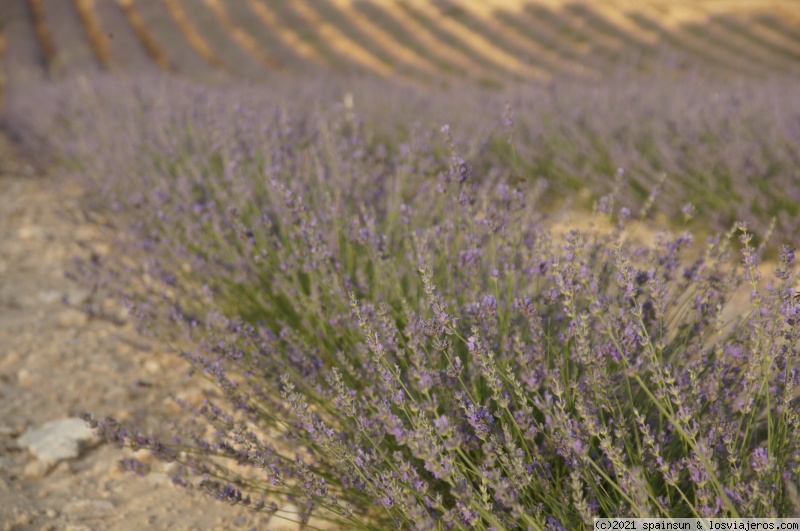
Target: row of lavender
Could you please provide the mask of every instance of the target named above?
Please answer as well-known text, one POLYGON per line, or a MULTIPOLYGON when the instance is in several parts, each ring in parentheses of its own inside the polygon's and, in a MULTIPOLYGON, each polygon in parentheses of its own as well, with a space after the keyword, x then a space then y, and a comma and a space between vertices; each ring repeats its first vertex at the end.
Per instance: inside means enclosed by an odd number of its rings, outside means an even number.
MULTIPOLYGON (((625 199, 632 203, 643 203, 656 183, 663 182, 665 192, 660 199, 662 212, 676 221, 681 220, 680 206, 691 201, 700 212, 703 223, 693 227, 707 234, 728 228, 738 219, 748 219, 763 233, 775 216, 778 236, 785 241, 793 236, 800 207, 800 97, 791 81, 766 81, 743 78, 733 81, 710 81, 698 73, 693 77, 673 79, 620 77, 591 88, 566 82, 503 93, 483 93, 465 86, 458 87, 458 98, 443 94, 429 99, 428 93, 381 83, 357 82, 354 87, 331 79, 308 81, 291 78, 271 84, 283 96, 302 91, 309 102, 325 84, 326 101, 342 100, 345 94, 353 92, 356 108, 366 116, 381 116, 386 126, 376 125, 391 137, 399 128, 407 139, 418 115, 434 117, 426 124, 451 122, 457 135, 462 136, 472 166, 483 174, 514 173, 514 177, 531 182, 546 180, 548 204, 562 205, 565 199, 586 208, 612 188, 617 167, 626 169, 625 199), (515 128, 514 152, 498 124, 506 100, 522 119, 515 128)), ((90 84, 71 83, 42 92, 22 85, 8 95, 9 120, 38 155, 50 136, 48 121, 67 98, 94 98, 90 84)), ((141 112, 118 102, 106 102, 114 108, 109 139, 118 137, 117 122, 141 112)), ((162 94, 150 93, 148 97, 164 100, 171 89, 156 81, 142 81, 138 86, 154 84, 162 94)), ((260 105, 258 88, 237 92, 234 99, 245 96, 251 99, 250 109, 260 105)), ((177 85, 195 95, 198 108, 203 106, 203 90, 177 85)))
MULTIPOLYGON (((280 518, 330 520, 347 528, 579 529, 596 516, 774 516, 800 513, 800 417, 795 395, 800 306, 793 298, 792 249, 781 247, 776 268, 759 265, 766 246, 756 246, 744 223, 720 232, 698 252, 689 234, 660 236, 640 248, 626 237, 631 218, 645 218, 656 202, 676 210, 691 196, 705 231, 732 214, 764 221, 755 204, 773 208, 794 187, 798 103, 780 87, 694 85, 672 92, 661 86, 635 87, 616 85, 521 95, 419 95, 381 84, 278 86, 266 89, 213 89, 155 79, 129 86, 102 79, 35 90, 16 96, 8 118, 24 142, 38 149, 45 143, 65 175, 87 185, 87 203, 120 231, 116 252, 80 266, 87 279, 120 291, 142 328, 170 344, 225 395, 221 403, 185 404, 185 423, 168 434, 145 434, 111 420, 87 417, 110 442, 151 449, 158 457, 181 464, 175 482, 280 518), (546 222, 554 199, 570 200, 575 180, 597 195, 595 217, 614 228, 550 234, 546 222), (624 165, 647 186, 668 170, 661 195, 635 203, 615 166, 624 165), (731 328, 721 311, 742 284, 752 292, 747 317, 731 328), (278 510, 283 498, 302 508, 297 515, 278 510)), ((145 474, 146 464, 127 460, 125 467, 145 474)))
POLYGON ((580 78, 586 80, 600 79, 624 65, 641 73, 663 72, 684 73, 695 67, 721 75, 744 74, 756 77, 775 76, 797 77, 800 60, 800 44, 795 16, 781 16, 780 1, 759 10, 756 2, 744 2, 721 13, 702 7, 677 25, 669 22, 675 15, 641 6, 599 6, 588 3, 567 3, 561 6, 540 2, 507 2, 496 9, 476 8, 474 3, 455 0, 438 0, 432 3, 351 1, 286 2, 282 0, 237 0, 194 2, 189 0, 115 1, 90 2, 82 0, 7 0, 0 5, 0 20, 9 53, 6 65, 10 77, 18 79, 68 76, 106 71, 133 73, 158 69, 208 81, 235 78, 265 81, 289 74, 328 69, 339 73, 366 73, 430 82, 447 78, 496 85, 520 79, 580 78))

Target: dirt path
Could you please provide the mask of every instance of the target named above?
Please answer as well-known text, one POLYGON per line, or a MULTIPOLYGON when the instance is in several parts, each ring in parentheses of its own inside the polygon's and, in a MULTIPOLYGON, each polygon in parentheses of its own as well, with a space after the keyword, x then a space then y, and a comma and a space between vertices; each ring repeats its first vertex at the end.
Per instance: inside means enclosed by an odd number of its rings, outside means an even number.
POLYGON ((46 458, 24 441, 43 436, 34 431, 49 422, 78 417, 85 409, 101 416, 112 414, 124 419, 136 419, 140 425, 153 426, 176 411, 167 395, 169 391, 191 396, 208 392, 186 381, 184 363, 156 348, 143 345, 117 305, 106 304, 116 319, 92 319, 70 306, 85 302, 90 293, 64 277, 72 256, 89 254, 87 249, 103 245, 99 229, 81 218, 77 192, 59 188, 16 157, 5 138, 0 137, 0 530, 227 529, 257 525, 259 529, 290 529, 294 526, 239 517, 241 512, 173 486, 160 463, 152 464, 157 473, 142 479, 119 471, 117 463, 126 453, 85 439, 76 457, 60 459, 46 458))

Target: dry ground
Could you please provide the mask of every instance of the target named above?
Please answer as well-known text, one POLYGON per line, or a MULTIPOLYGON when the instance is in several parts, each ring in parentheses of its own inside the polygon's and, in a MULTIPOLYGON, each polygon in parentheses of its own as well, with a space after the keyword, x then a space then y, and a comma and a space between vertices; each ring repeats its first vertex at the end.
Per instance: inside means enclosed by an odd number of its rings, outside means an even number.
MULTIPOLYGON (((117 461, 130 453, 105 446, 89 448, 79 458, 65 461, 50 470, 17 443, 24 431, 54 420, 78 416, 84 410, 136 420, 152 427, 176 411, 166 393, 176 390, 189 398, 204 394, 203 388, 186 380, 184 363, 156 346, 144 344, 124 317, 124 312, 110 300, 104 304, 112 319, 92 319, 69 306, 84 303, 90 293, 64 277, 73 256, 86 256, 90 249, 103 251, 102 236, 98 228, 82 218, 76 190, 69 190, 40 175, 16 156, 5 138, 0 137, 0 530, 58 530, 229 529, 257 524, 259 529, 291 529, 297 526, 248 518, 237 520, 241 512, 173 486, 163 472, 142 479, 119 471, 117 461)), ((154 470, 164 471, 161 463, 154 463, 154 470)))

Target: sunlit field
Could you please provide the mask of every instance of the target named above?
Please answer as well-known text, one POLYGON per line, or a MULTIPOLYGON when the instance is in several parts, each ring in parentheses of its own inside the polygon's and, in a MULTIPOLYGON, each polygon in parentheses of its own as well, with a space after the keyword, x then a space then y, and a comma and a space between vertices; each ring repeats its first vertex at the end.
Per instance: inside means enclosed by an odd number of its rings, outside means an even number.
MULTIPOLYGON (((770 517, 800 515, 800 421, 797 358, 800 323, 794 263, 800 188, 800 11, 793 1, 339 0, 6 0, 0 9, 5 70, 5 129, 31 161, 63 183, 80 187, 86 214, 104 228, 109 252, 76 260, 71 276, 124 302, 141 335, 190 363, 196 379, 214 383, 217 398, 182 402, 175 423, 153 430, 91 410, 83 418, 108 444, 149 451, 171 464, 174 484, 273 518, 325 529, 589 529, 595 517, 770 517)), ((134 474, 148 475, 151 462, 121 457, 120 467, 134 474)))

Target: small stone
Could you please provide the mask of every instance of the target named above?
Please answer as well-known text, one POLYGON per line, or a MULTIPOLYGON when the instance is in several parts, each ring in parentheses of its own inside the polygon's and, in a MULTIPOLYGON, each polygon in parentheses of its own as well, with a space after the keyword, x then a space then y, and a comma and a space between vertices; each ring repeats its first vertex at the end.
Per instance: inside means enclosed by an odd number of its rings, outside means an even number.
POLYGON ((98 443, 98 438, 81 418, 68 418, 50 422, 34 430, 29 429, 24 435, 17 440, 18 445, 29 450, 37 459, 48 467, 48 471, 60 461, 78 458, 85 449, 98 443))
POLYGON ((65 298, 68 305, 75 306, 81 306, 87 303, 91 296, 91 291, 87 289, 79 288, 75 288, 66 293, 65 298))
POLYGON ((46 476, 54 467, 54 463, 47 463, 35 460, 26 464, 23 471, 23 477, 30 479, 40 479, 46 476))
POLYGON ((15 438, 22 432, 21 428, 19 426, 7 425, 0 425, 0 436, 6 437, 15 438))
POLYGON ((22 240, 27 240, 34 239, 43 238, 46 234, 45 230, 41 227, 36 226, 32 225, 28 225, 20 228, 17 233, 18 238, 22 240))
POLYGON ((147 360, 144 364, 144 368, 148 373, 155 374, 161 372, 161 365, 157 361, 153 360, 147 360))
POLYGON ((143 449, 139 449, 135 451, 131 452, 130 457, 144 463, 151 463, 156 462, 156 460, 152 453, 149 449, 143 449))
POLYGON ((75 328, 84 326, 88 321, 88 317, 85 313, 75 309, 70 308, 59 313, 57 319, 58 325, 64 328, 75 328))
POLYGON ((22 513, 16 518, 12 527, 18 527, 29 526, 32 522, 32 518, 30 514, 26 513, 22 513))
POLYGON ((107 298, 101 302, 101 312, 106 316, 118 322, 115 324, 123 324, 129 319, 129 310, 115 299, 107 298))
POLYGON ((11 365, 20 361, 21 357, 18 351, 11 351, 0 360, 0 367, 11 365))
POLYGON ((49 508, 45 510, 45 516, 52 519, 58 517, 58 512, 51 508, 49 508))
POLYGON ((27 369, 22 369, 17 372, 17 380, 19 384, 26 387, 32 384, 35 379, 33 373, 27 369))
POLYGON ((106 500, 76 500, 65 505, 63 509, 63 514, 69 518, 82 520, 103 517, 114 511, 114 504, 106 500))

